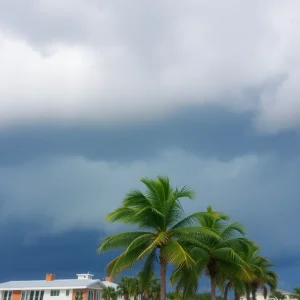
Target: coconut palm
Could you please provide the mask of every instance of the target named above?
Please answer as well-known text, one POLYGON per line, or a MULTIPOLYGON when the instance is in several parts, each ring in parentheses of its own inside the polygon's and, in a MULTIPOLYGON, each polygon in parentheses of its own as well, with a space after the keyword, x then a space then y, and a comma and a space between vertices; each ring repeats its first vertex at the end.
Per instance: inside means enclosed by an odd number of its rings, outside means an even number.
POLYGON ((271 298, 275 299, 274 298, 278 300, 282 300, 286 299, 286 294, 285 296, 282 292, 274 290, 271 294, 270 297, 271 298))
POLYGON ((160 298, 160 290, 161 292, 160 284, 157 280, 156 282, 153 282, 150 292, 149 297, 149 299, 154 300, 159 300, 160 298))
POLYGON ((300 287, 297 287, 295 288, 294 289, 295 298, 300 299, 300 287))
POLYGON ((264 294, 264 297, 266 300, 268 292, 268 286, 272 292, 276 289, 277 285, 277 281, 278 277, 277 273, 269 269, 274 266, 269 261, 269 260, 263 257, 257 256, 255 258, 255 253, 254 255, 254 262, 253 264, 254 268, 253 272, 254 276, 250 283, 250 288, 252 296, 252 300, 256 300, 256 294, 258 290, 258 289, 262 289, 264 294))
POLYGON ((252 246, 239 253, 242 258, 247 264, 248 271, 250 275, 250 280, 244 280, 237 276, 227 277, 222 285, 223 285, 224 289, 224 300, 227 300, 228 291, 231 289, 233 290, 235 295, 235 299, 240 299, 240 296, 244 294, 246 295, 247 300, 251 300, 251 293, 252 295, 252 299, 256 299, 256 293, 258 288, 261 288, 263 291, 265 300, 267 297, 268 291, 268 287, 273 291, 277 285, 277 274, 269 269, 272 265, 267 258, 260 255, 258 251, 259 251, 259 247, 252 243, 252 246))
POLYGON ((180 203, 180 199, 184 198, 193 199, 195 196, 195 192, 185 186, 181 189, 171 187, 170 183, 168 178, 159 176, 155 179, 144 178, 140 181, 147 187, 145 192, 135 189, 130 191, 123 200, 122 206, 118 208, 107 216, 107 219, 112 222, 120 222, 140 227, 139 231, 126 232, 107 237, 99 247, 97 252, 104 252, 113 249, 126 249, 121 254, 108 264, 107 269, 108 274, 113 277, 119 274, 123 270, 132 266, 141 259, 146 259, 143 270, 145 274, 149 274, 153 271, 155 261, 158 261, 160 266, 160 296, 162 300, 166 300, 166 270, 168 263, 177 266, 183 265, 190 266, 195 263, 193 259, 185 249, 181 242, 181 238, 188 236, 196 238, 200 236, 213 236, 217 235, 207 228, 194 223, 204 213, 196 213, 184 218, 184 211, 180 203))
POLYGON ((139 287, 141 292, 141 296, 142 300, 148 300, 152 294, 153 290, 156 290, 157 288, 159 279, 155 277, 155 273, 154 271, 149 273, 150 274, 146 274, 142 271, 138 273, 139 287))
POLYGON ((129 289, 130 287, 129 292, 131 298, 132 296, 134 300, 137 300, 137 298, 140 293, 139 280, 136 278, 132 277, 130 278, 129 279, 129 289))
POLYGON ((132 296, 134 300, 137 298, 140 293, 139 281, 137 278, 131 277, 121 277, 121 278, 118 285, 117 292, 118 295, 124 297, 124 300, 129 300, 132 296))
POLYGON ((130 292, 131 286, 130 288, 131 283, 130 282, 130 278, 128 277, 121 277, 121 278, 118 285, 117 294, 120 296, 124 297, 124 300, 129 300, 130 298, 130 292))
POLYGON ((243 279, 249 279, 249 273, 246 267, 247 265, 240 254, 253 244, 243 237, 244 231, 242 225, 236 222, 228 224, 228 217, 224 215, 215 216, 211 207, 207 208, 208 215, 202 216, 199 220, 201 225, 206 228, 210 228, 216 232, 218 236, 213 236, 195 239, 194 237, 188 237, 187 243, 190 247, 189 253, 191 257, 197 263, 191 267, 184 265, 180 266, 173 272, 171 280, 176 283, 178 291, 182 290, 186 298, 192 295, 197 291, 199 278, 204 273, 210 278, 211 288, 211 299, 216 300, 216 290, 217 284, 227 276, 237 276, 243 279))
POLYGON ((102 299, 105 300, 117 300, 117 294, 116 290, 112 287, 108 286, 103 289, 102 295, 102 299))

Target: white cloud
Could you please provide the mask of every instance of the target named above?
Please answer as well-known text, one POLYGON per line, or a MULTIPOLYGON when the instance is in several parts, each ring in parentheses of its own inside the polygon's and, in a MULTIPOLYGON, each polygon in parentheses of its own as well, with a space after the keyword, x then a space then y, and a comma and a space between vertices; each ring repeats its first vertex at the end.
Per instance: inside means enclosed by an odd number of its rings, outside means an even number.
POLYGON ((204 210, 209 203, 216 209, 231 214, 233 218, 246 224, 252 236, 257 238, 272 251, 280 251, 287 247, 299 247, 299 240, 289 239, 292 234, 296 235, 297 225, 297 209, 299 194, 293 178, 298 178, 297 173, 299 161, 289 165, 278 166, 273 158, 250 155, 237 158, 228 162, 224 162, 214 159, 205 159, 180 150, 169 150, 148 161, 137 161, 130 163, 119 164, 102 161, 90 161, 80 157, 64 158, 49 158, 44 161, 34 161, 26 164, 13 167, 0 167, 0 188, 4 201, 0 211, 0 222, 7 223, 12 220, 29 221, 36 225, 36 232, 29 232, 32 234, 49 232, 54 234, 80 227, 93 229, 100 228, 106 231, 113 231, 120 229, 119 225, 113 225, 105 222, 105 215, 119 205, 124 194, 131 188, 142 188, 139 179, 143 176, 155 176, 159 174, 169 174, 173 184, 179 186, 187 184, 197 191, 197 201, 183 201, 185 209, 189 212, 197 210, 204 210), (284 208, 282 200, 289 207, 295 207, 294 211, 284 208), (277 244, 279 235, 282 243, 277 244), (285 222, 278 221, 279 216, 285 222))
POLYGON ((286 129, 299 125, 299 102, 300 89, 296 81, 300 72, 300 53, 298 37, 300 33, 299 20, 300 4, 298 0, 274 0, 243 2, 235 0, 225 1, 175 1, 166 0, 155 3, 151 1, 102 1, 101 5, 92 0, 61 0, 29 1, 24 7, 11 1, 3 0, 0 4, 0 17, 2 21, 0 28, 0 82, 0 118, 2 125, 26 122, 46 121, 83 122, 99 122, 105 124, 109 122, 149 119, 166 114, 187 105, 204 105, 208 104, 224 106, 238 110, 253 110, 256 114, 258 127, 270 131, 286 129), (283 75, 286 79, 275 86, 269 83, 283 75), (254 99, 251 93, 252 89, 260 91, 260 97, 254 99))

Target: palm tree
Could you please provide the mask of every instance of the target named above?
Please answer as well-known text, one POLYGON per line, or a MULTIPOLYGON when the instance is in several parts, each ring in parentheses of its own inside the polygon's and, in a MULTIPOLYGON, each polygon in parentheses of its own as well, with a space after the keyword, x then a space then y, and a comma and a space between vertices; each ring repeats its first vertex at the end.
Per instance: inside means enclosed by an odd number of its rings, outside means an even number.
POLYGON ((275 291, 275 290, 277 286, 277 281, 278 277, 277 273, 269 269, 274 265, 270 263, 268 259, 260 256, 254 253, 253 256, 252 267, 254 267, 253 272, 254 276, 250 283, 250 288, 252 295, 252 300, 256 300, 256 293, 260 287, 263 291, 265 300, 267 297, 268 291, 267 287, 269 287, 271 291, 275 291))
POLYGON ((154 300, 159 300, 160 298, 160 293, 161 289, 160 284, 157 280, 156 282, 154 282, 151 288, 149 296, 149 299, 154 300))
POLYGON ((153 271, 155 261, 158 261, 160 265, 160 296, 161 300, 166 300, 166 270, 168 263, 177 266, 183 265, 190 266, 195 263, 193 259, 185 249, 180 239, 187 236, 196 238, 200 236, 216 236, 211 230, 194 223, 204 213, 196 213, 184 218, 184 211, 180 203, 180 198, 186 198, 191 199, 195 198, 195 193, 190 189, 184 186, 182 189, 172 188, 168 178, 159 176, 155 179, 142 178, 141 182, 145 185, 146 189, 145 193, 136 189, 130 191, 123 200, 122 206, 118 208, 107 216, 107 219, 112 222, 118 221, 127 224, 133 225, 145 230, 122 233, 107 237, 99 247, 97 252, 104 252, 113 249, 125 248, 125 251, 108 264, 107 269, 109 275, 113 277, 119 274, 123 270, 132 266, 138 261, 144 258, 145 262, 143 270, 145 274, 149 274, 153 271))
POLYGON ((140 288, 141 296, 142 300, 148 300, 149 298, 152 294, 153 290, 157 289, 159 279, 157 278, 155 278, 155 272, 152 272, 148 274, 143 273, 142 271, 138 273, 139 286, 140 288))
POLYGON ((277 274, 270 269, 271 266, 273 266, 266 257, 261 256, 258 251, 259 251, 259 247, 252 243, 252 246, 239 253, 242 258, 247 264, 248 271, 250 275, 250 280, 244 280, 237 276, 231 276, 227 277, 222 285, 224 288, 224 300, 227 300, 228 292, 231 288, 233 290, 235 295, 235 299, 240 299, 240 295, 246 294, 247 300, 251 299, 250 295, 252 294, 252 299, 256 299, 256 293, 258 288, 261 288, 263 290, 264 298, 267 299, 268 290, 267 286, 273 291, 277 285, 277 274))
POLYGON ((102 299, 107 300, 117 300, 117 295, 116 290, 112 287, 108 286, 103 289, 102 295, 102 299))
POLYGON ((296 298, 300 299, 300 287, 298 287, 294 288, 295 299, 296 298))
POLYGON ((132 296, 134 299, 135 300, 140 293, 139 281, 137 278, 131 277, 121 277, 120 281, 118 285, 117 292, 118 295, 124 297, 124 300, 129 300, 132 296))
POLYGON ((211 299, 216 300, 216 285, 227 276, 238 276, 243 279, 249 279, 249 273, 246 267, 247 265, 240 254, 253 244, 243 237, 244 233, 244 229, 240 224, 236 222, 229 224, 227 223, 228 217, 220 214, 216 217, 211 207, 208 207, 207 212, 208 214, 199 219, 201 225, 206 228, 210 228, 216 232, 218 236, 213 236, 197 239, 189 237, 187 242, 190 246, 189 254, 196 264, 190 268, 185 265, 178 267, 173 273, 171 278, 172 282, 177 284, 177 291, 182 290, 186 298, 196 293, 198 286, 198 280, 203 272, 210 278, 211 288, 211 299), (235 237, 239 234, 241 237, 235 237))
POLYGON ((124 300, 129 300, 130 296, 130 282, 129 277, 122 277, 119 282, 117 292, 117 294, 124 297, 124 300))
POLYGON ((131 298, 132 296, 134 300, 137 300, 137 298, 140 293, 139 280, 136 278, 132 277, 130 278, 129 279, 129 294, 131 298))
POLYGON ((286 299, 286 295, 285 295, 279 291, 274 290, 274 291, 271 293, 270 298, 274 298, 278 300, 282 300, 286 299))

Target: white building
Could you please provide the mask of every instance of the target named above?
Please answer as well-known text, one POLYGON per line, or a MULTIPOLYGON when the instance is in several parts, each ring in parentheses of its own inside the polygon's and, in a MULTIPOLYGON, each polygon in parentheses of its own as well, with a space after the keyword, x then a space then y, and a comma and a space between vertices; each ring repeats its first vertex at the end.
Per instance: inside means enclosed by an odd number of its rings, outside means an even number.
MULTIPOLYGON (((289 300, 296 299, 296 298, 295 294, 290 292, 278 289, 276 290, 278 291, 285 295, 285 300, 289 300)), ((260 292, 257 292, 256 297, 257 300, 265 300, 264 296, 262 291, 258 291, 260 292)), ((270 294, 269 292, 266 299, 273 300, 277 300, 276 298, 272 298, 270 294)), ((246 296, 245 295, 241 297, 240 300, 247 300, 246 296)), ((252 297, 251 298, 252 300, 252 297)))
POLYGON ((77 274, 77 279, 68 279, 56 280, 54 274, 46 274, 45 280, 17 281, 12 281, 0 283, 0 300, 75 300, 76 295, 82 295, 82 300, 102 300, 102 290, 107 286, 111 286, 117 289, 118 285, 112 282, 111 283, 109 277, 104 281, 97 279, 93 279, 93 274, 77 274))

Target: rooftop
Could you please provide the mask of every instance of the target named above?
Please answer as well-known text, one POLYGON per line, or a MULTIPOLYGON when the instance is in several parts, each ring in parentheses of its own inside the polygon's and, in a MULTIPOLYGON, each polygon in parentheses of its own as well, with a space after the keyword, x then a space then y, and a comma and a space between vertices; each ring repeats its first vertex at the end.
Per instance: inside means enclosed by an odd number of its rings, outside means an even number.
POLYGON ((17 281, 12 281, 0 283, 0 290, 20 290, 43 289, 48 289, 59 288, 63 289, 80 288, 86 288, 92 285, 97 284, 103 287, 102 281, 98 279, 92 279, 93 274, 77 274, 78 278, 76 279, 62 279, 56 280, 53 274, 46 274, 46 280, 39 280, 17 281), (52 275, 51 280, 47 279, 47 275, 52 275))

